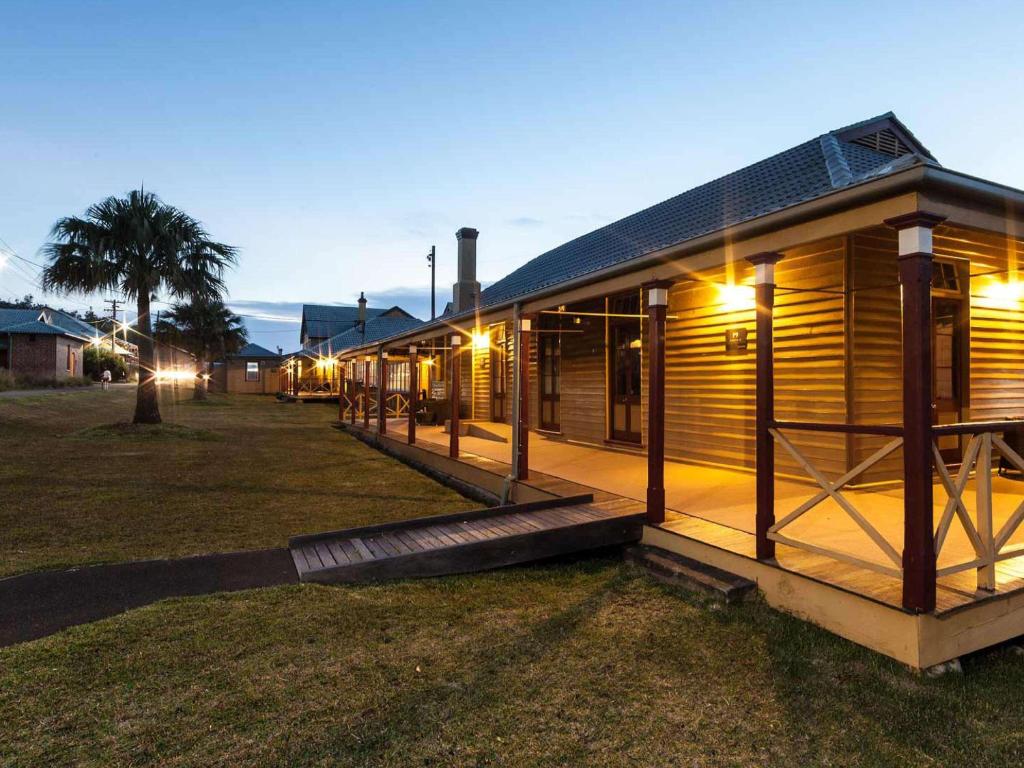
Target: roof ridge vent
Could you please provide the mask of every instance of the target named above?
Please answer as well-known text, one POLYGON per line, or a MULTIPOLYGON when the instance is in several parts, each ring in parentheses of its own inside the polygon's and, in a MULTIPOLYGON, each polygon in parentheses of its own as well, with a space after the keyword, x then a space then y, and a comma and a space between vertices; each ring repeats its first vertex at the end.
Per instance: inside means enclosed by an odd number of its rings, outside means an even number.
POLYGON ((879 130, 851 140, 851 143, 859 145, 880 153, 897 158, 907 154, 911 154, 913 150, 907 145, 890 128, 886 127, 879 130))

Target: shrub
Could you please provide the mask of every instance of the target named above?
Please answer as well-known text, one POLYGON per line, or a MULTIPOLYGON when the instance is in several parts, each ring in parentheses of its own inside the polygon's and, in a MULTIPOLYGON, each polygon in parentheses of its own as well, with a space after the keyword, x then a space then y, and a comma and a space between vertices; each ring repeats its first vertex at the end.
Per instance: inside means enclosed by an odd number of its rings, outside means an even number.
POLYGON ((7 369, 0 369, 0 391, 19 389, 33 389, 62 388, 92 386, 92 380, 86 377, 68 377, 62 378, 48 377, 31 374, 18 374, 12 375, 7 369))
POLYGON ((122 357, 106 347, 87 346, 84 352, 83 359, 83 367, 85 375, 90 377, 95 381, 100 381, 103 369, 111 370, 112 380, 117 381, 127 376, 127 367, 122 357))

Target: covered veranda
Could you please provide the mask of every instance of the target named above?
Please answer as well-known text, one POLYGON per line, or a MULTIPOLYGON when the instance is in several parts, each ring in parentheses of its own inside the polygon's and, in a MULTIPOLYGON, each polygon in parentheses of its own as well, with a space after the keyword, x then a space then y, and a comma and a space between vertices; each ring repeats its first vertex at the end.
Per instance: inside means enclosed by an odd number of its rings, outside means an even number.
MULTIPOLYGON (((660 528, 755 559, 755 510, 756 478, 754 473, 666 460, 665 465, 666 520, 660 528)), ((796 540, 814 542, 831 551, 827 556, 780 544, 775 558, 779 567, 866 595, 894 607, 901 607, 901 581, 899 576, 869 571, 855 564, 836 561, 834 552, 886 566, 886 556, 834 499, 828 498, 794 522, 788 532, 796 540)), ((647 456, 641 453, 573 443, 536 433, 531 435, 530 454, 531 479, 541 485, 553 478, 645 503, 647 456)), ((937 609, 940 613, 997 594, 1024 588, 1024 566, 1014 559, 997 563, 995 592, 978 592, 972 571, 961 571, 939 577, 937 609)), ((902 549, 903 490, 891 484, 843 491, 844 495, 895 548, 902 549)), ((486 421, 479 426, 493 437, 461 436, 459 461, 468 462, 485 459, 494 472, 504 477, 511 473, 511 425, 486 421)), ((1021 497, 1021 480, 997 476, 992 478, 993 522, 998 529, 1008 521, 1021 497)), ((963 526, 951 526, 938 561, 939 570, 975 560, 975 551, 963 526)), ((797 478, 777 478, 774 498, 781 513, 792 511, 814 495, 817 485, 797 478)), ((447 455, 451 436, 442 426, 420 426, 416 430, 416 444, 447 455)), ((388 419, 387 435, 394 441, 407 444, 408 420, 388 419)), ((973 515, 977 488, 975 476, 966 481, 964 496, 968 513, 973 515)), ((941 520, 946 501, 940 481, 935 482, 934 517, 941 520)), ((1024 545, 1024 532, 1013 531, 1007 546, 1024 545)))
POLYGON ((943 218, 916 213, 889 222, 898 231, 903 345, 903 423, 855 423, 782 420, 773 413, 774 264, 782 255, 773 251, 748 257, 755 270, 756 466, 746 470, 674 460, 665 457, 665 341, 669 279, 645 281, 643 304, 643 442, 631 450, 612 443, 576 443, 536 429, 538 341, 546 331, 543 314, 588 315, 550 302, 450 323, 422 335, 356 351, 362 365, 387 371, 388 358, 408 361, 409 379, 404 388, 413 402, 436 383, 451 406, 449 427, 416 425, 410 408, 405 418, 381 420, 341 409, 344 422, 384 443, 426 453, 442 472, 453 462, 481 467, 514 490, 569 483, 644 503, 648 515, 644 541, 755 579, 771 603, 913 665, 926 666, 1019 634, 1024 613, 1024 582, 1021 485, 993 472, 1000 458, 1012 468, 1024 470, 1024 460, 1002 437, 1017 423, 980 421, 934 426, 929 412, 932 370, 925 312, 930 302, 931 231, 943 218), (493 423, 460 398, 460 389, 476 388, 477 336, 501 322, 510 342, 498 359, 514 373, 507 419, 493 423), (821 473, 807 448, 816 433, 872 445, 845 471, 821 473), (870 468, 883 461, 900 471, 889 483, 851 487, 870 468), (953 434, 964 448, 960 461, 945 460, 938 449, 953 434), (424 353, 430 356, 429 383, 421 380, 424 353), (775 466, 775 453, 787 456, 783 466, 775 466), (490 435, 480 437, 461 420, 490 435))

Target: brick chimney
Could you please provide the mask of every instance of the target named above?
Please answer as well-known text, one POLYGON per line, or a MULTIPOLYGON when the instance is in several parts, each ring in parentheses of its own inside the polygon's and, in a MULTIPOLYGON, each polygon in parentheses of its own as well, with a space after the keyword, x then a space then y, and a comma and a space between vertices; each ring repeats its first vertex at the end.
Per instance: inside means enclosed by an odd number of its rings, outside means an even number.
POLYGON ((358 323, 361 327, 365 326, 366 320, 366 313, 367 301, 362 291, 358 300, 358 323))
POLYGON ((456 235, 458 243, 458 280, 453 287, 453 311, 457 313, 471 309, 475 309, 478 305, 480 290, 480 284, 476 278, 476 243, 478 236, 478 230, 466 226, 457 231, 456 235))

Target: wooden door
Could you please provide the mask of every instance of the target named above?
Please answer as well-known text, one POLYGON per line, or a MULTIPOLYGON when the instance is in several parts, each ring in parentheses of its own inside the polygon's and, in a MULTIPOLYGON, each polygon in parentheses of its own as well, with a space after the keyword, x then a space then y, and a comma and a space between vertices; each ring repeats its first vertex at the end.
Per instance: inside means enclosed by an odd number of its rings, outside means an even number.
MULTIPOLYGON (((950 424, 962 422, 963 408, 964 361, 963 304, 960 299, 935 297, 932 302, 932 411, 934 424, 950 424)), ((961 456, 960 438, 956 436, 938 437, 938 447, 945 463, 959 463, 961 456)))
POLYGON ((613 440, 635 443, 640 443, 642 439, 641 426, 641 339, 640 322, 617 322, 610 325, 611 343, 610 374, 611 436, 613 440))
POLYGON ((504 334, 502 332, 490 349, 490 364, 491 420, 495 422, 504 422, 506 418, 505 414, 506 386, 506 351, 504 334))
POLYGON ((559 335, 555 333, 540 333, 538 337, 538 357, 540 400, 540 429, 560 432, 560 361, 561 352, 559 335))

